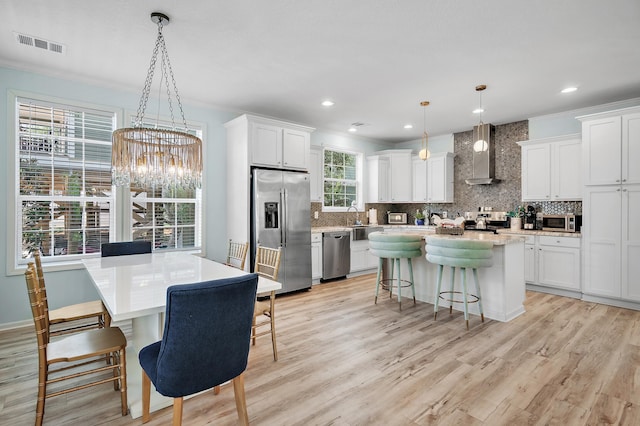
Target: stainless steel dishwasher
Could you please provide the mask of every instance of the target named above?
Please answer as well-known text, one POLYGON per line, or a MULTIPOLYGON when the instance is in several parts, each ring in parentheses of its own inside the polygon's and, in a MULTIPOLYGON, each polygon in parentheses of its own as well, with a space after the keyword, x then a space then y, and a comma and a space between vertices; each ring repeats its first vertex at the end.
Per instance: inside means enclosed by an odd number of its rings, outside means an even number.
POLYGON ((350 231, 337 231, 333 232, 323 232, 323 254, 322 279, 327 280, 346 276, 350 270, 350 231))

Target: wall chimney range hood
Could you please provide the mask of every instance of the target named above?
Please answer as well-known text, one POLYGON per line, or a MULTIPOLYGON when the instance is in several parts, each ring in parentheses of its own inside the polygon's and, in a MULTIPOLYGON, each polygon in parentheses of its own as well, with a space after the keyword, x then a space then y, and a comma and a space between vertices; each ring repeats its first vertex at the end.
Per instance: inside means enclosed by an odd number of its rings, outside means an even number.
POLYGON ((473 167, 472 174, 472 178, 464 180, 468 185, 483 185, 497 183, 501 181, 494 178, 495 172, 495 148, 493 140, 495 129, 491 124, 481 123, 473 128, 472 163, 473 167))

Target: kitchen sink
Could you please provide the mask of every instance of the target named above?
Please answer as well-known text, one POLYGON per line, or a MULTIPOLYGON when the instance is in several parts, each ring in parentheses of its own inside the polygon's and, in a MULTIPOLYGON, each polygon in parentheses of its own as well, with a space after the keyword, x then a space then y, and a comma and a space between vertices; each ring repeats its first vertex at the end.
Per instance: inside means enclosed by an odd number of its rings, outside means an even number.
POLYGON ((351 226, 352 230, 352 240, 355 241, 364 240, 368 240, 369 233, 375 232, 379 232, 383 231, 383 227, 377 226, 357 225, 353 225, 355 226, 351 226))

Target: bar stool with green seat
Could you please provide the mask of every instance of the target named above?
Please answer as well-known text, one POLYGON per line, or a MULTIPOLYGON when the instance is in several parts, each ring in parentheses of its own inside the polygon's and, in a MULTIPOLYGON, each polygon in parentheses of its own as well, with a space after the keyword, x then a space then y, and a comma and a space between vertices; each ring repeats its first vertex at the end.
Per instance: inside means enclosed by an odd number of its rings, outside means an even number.
POLYGON ((438 265, 437 282, 434 305, 434 321, 437 316, 439 299, 449 300, 451 314, 453 303, 463 303, 467 329, 469 329, 468 303, 478 303, 482 323, 484 319, 482 306, 480 285, 479 284, 477 268, 488 267, 493 264, 493 243, 489 241, 472 240, 456 238, 436 237, 427 237, 426 250, 426 258, 430 262, 438 265), (451 266, 451 291, 441 291, 441 284, 444 266, 451 266), (471 268, 474 276, 477 295, 467 293, 466 268, 471 268), (455 273, 456 266, 461 269, 462 281, 462 292, 454 291, 455 273), (462 294, 462 300, 454 300, 454 294, 462 294), (450 295, 448 299, 442 295, 450 295))
POLYGON ((422 243, 422 235, 413 233, 396 233, 374 232, 369 235, 370 254, 379 257, 379 262, 376 283, 375 303, 377 303, 380 285, 382 282, 383 288, 388 286, 390 298, 392 295, 394 282, 397 287, 397 295, 400 311, 402 295, 401 291, 403 287, 411 287, 414 304, 415 306, 415 292, 413 271, 411 259, 422 255, 421 249, 422 243), (392 259, 390 278, 385 279, 381 279, 383 265, 384 259, 392 259), (410 276, 408 280, 403 280, 401 276, 400 259, 407 259, 407 262, 410 276), (397 269, 397 278, 394 278, 394 269, 397 269), (396 267, 392 266, 395 262, 396 267))

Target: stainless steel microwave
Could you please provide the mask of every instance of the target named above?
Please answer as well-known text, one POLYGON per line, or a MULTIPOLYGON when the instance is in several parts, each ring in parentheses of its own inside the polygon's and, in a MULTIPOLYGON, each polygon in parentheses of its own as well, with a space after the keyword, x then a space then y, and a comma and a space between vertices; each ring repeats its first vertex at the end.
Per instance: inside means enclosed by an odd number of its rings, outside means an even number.
POLYGON ((568 214, 552 215, 542 214, 542 230, 545 231, 570 232, 579 232, 582 225, 582 215, 568 214))
POLYGON ((388 224, 407 224, 407 213, 395 213, 389 212, 388 215, 388 224))

